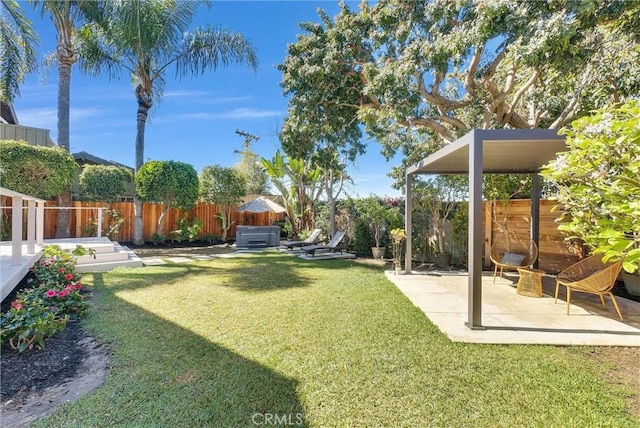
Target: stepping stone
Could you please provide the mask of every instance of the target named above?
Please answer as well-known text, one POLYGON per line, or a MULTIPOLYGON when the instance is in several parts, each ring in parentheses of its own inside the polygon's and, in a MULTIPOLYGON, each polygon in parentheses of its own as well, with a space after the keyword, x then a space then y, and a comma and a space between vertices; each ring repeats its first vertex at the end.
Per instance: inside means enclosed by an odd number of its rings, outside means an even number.
POLYGON ((166 260, 172 263, 183 263, 192 262, 193 260, 193 259, 186 257, 167 257, 166 260))
POLYGON ((212 256, 204 255, 191 255, 188 257, 190 257, 197 260, 212 260, 213 258, 212 256))
POLYGON ((151 266, 164 265, 168 264, 162 259, 158 258, 143 258, 142 260, 144 265, 151 266))

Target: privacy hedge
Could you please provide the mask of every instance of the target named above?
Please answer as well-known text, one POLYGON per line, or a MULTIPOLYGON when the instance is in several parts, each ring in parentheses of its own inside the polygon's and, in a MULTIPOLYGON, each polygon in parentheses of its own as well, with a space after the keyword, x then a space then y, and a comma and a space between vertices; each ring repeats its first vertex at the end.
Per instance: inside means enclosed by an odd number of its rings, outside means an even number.
POLYGON ((53 199, 71 186, 74 180, 77 165, 72 155, 59 147, 32 146, 23 141, 9 140, 0 140, 0 181, 3 187, 35 197, 46 199, 53 199))

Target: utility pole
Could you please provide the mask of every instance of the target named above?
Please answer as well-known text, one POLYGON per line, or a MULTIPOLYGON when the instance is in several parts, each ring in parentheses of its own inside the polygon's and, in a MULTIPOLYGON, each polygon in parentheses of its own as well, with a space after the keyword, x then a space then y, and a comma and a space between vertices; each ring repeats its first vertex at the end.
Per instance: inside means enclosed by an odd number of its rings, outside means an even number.
POLYGON ((244 131, 238 130, 236 130, 235 133, 246 138, 243 144, 243 146, 247 151, 250 147, 250 145, 251 141, 255 141, 259 140, 260 137, 256 135, 251 134, 244 131))

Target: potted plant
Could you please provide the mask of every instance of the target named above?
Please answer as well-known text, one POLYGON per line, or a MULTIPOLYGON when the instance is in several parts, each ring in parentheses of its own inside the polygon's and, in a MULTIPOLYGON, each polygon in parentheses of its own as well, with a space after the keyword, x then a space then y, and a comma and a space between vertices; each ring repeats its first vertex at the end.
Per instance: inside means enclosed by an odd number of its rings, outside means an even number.
POLYGON ((640 191, 640 180, 637 175, 640 168, 640 130, 638 118, 640 114, 640 102, 632 100, 622 105, 606 107, 572 122, 572 127, 559 131, 567 136, 566 141, 569 151, 562 153, 542 170, 542 176, 557 186, 557 199, 563 205, 566 222, 560 224, 559 229, 569 232, 571 238, 580 237, 595 254, 602 254, 604 260, 623 260, 623 278, 629 294, 640 295, 640 290, 635 288, 640 280, 638 272, 640 264, 640 212, 638 208, 640 191))
POLYGON ((371 248, 374 259, 383 259, 386 251, 386 247, 381 246, 381 242, 388 223, 388 210, 376 197, 370 197, 362 200, 361 209, 363 210, 362 214, 369 226, 375 242, 375 247, 371 248))
POLYGON ((464 178, 459 176, 438 176, 430 180, 418 182, 414 188, 417 195, 422 200, 422 204, 429 214, 436 244, 436 252, 434 255, 434 260, 437 267, 446 267, 450 265, 452 255, 449 246, 449 241, 447 224, 455 207, 462 198, 463 194, 466 189, 464 178))
POLYGON ((394 272, 396 275, 400 273, 401 265, 402 248, 406 235, 404 229, 397 228, 390 231, 390 235, 392 240, 393 246, 393 260, 394 272))

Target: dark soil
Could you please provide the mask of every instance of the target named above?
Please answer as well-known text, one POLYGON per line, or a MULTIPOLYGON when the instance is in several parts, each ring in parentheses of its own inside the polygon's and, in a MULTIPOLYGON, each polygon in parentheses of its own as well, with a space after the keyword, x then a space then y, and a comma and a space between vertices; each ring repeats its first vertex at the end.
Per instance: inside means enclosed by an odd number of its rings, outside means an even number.
POLYGON ((0 387, 0 392, 3 404, 10 399, 17 400, 29 393, 39 392, 48 387, 56 384, 62 379, 71 378, 76 375, 81 362, 85 356, 84 350, 78 345, 79 341, 85 337, 86 333, 78 321, 68 323, 65 329, 46 339, 44 349, 27 351, 20 353, 6 345, 1 348, 2 357, 0 361, 2 381, 0 387))

